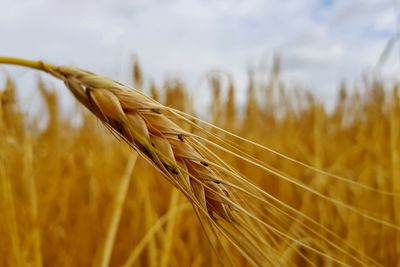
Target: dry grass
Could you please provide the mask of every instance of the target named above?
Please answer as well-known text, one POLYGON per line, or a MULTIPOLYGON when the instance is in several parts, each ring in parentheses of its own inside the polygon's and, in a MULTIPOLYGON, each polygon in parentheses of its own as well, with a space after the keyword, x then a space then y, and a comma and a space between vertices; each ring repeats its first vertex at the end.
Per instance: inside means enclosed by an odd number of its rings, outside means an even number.
MULTIPOLYGON (((395 266, 399 263, 399 185, 399 97, 396 89, 389 97, 379 82, 367 84, 363 96, 348 96, 344 88, 333 113, 329 114, 309 95, 299 93, 295 101, 285 90, 277 91, 277 76, 265 85, 250 83, 247 109, 242 120, 235 113, 233 82, 229 85, 227 101, 222 101, 220 78, 211 77, 214 96, 212 122, 238 135, 231 134, 189 115, 160 104, 140 93, 108 79, 76 68, 42 65, 50 73, 63 80, 78 100, 106 124, 118 139, 126 141, 129 146, 117 141, 89 115, 82 111, 83 123, 78 128, 58 115, 57 98, 41 83, 40 88, 49 109, 49 123, 43 132, 26 125, 25 116, 20 112, 14 96, 15 89, 10 80, 1 96, 1 160, 0 164, 1 196, 0 209, 5 216, 0 225, 0 263, 6 266, 44 265, 71 266, 106 265, 119 266, 203 266, 234 265, 335 266, 339 265, 364 266, 378 265, 395 266), (129 159, 132 147, 141 154, 129 185, 129 159), (185 200, 159 177, 160 173, 185 195, 185 200), (264 94, 267 100, 263 105, 255 100, 264 94), (195 212, 187 208, 188 200, 194 207, 195 212), (270 100, 278 99, 279 105, 270 100)), ((176 108, 190 107, 182 84, 177 82, 175 87, 168 84, 165 103, 176 108)), ((134 76, 142 84, 141 73, 136 62, 134 76)), ((157 89, 152 85, 152 95, 159 97, 157 89)))

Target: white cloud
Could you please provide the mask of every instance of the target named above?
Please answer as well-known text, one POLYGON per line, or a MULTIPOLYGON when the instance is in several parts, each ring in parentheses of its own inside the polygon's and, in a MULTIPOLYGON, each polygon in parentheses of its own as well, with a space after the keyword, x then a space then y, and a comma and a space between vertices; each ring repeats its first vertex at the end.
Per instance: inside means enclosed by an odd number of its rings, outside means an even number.
POLYGON ((378 31, 393 31, 393 28, 396 23, 395 19, 396 15, 394 11, 395 10, 389 9, 386 10, 381 12, 377 15, 374 17, 373 24, 373 30, 378 31))
MULTIPOLYGON (((391 0, 336 0, 328 7, 318 0, 300 1, 296 0, 276 1, 249 0, 221 1, 180 0, 166 1, 157 0, 143 1, 117 0, 86 1, 70 0, 16 0, 12 1, 0 0, 0 54, 43 59, 59 64, 73 64, 105 74, 125 82, 129 81, 129 65, 132 54, 138 55, 147 73, 160 83, 166 75, 183 77, 193 88, 197 86, 207 70, 219 68, 233 74, 242 93, 245 87, 247 66, 271 61, 274 52, 278 51, 282 54, 284 76, 291 83, 299 82, 313 88, 323 97, 331 96, 342 79, 353 81, 358 79, 363 70, 372 68, 376 62, 387 41, 395 31, 394 10, 391 0)), ((383 73, 393 76, 398 70, 397 58, 389 60, 392 67, 382 69, 383 73)))

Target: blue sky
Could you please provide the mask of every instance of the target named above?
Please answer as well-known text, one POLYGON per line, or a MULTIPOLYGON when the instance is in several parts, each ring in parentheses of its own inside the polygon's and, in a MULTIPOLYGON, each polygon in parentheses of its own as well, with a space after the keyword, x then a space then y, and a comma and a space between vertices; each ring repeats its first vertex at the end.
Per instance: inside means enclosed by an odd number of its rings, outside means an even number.
POLYGON ((321 0, 320 2, 322 3, 320 4, 326 7, 330 7, 333 3, 334 5, 334 0, 321 0))
MULTIPOLYGON (((175 0, 170 1, 154 0, 145 1, 115 0, 82 1, 78 0, 0 0, 0 54, 46 60, 58 64, 72 64, 98 72, 124 82, 129 82, 129 71, 132 55, 137 54, 148 78, 160 83, 167 77, 179 77, 184 79, 192 89, 197 89, 208 70, 219 69, 232 74, 238 84, 239 96, 244 93, 248 66, 268 69, 274 54, 278 52, 282 57, 283 78, 289 86, 296 84, 314 90, 321 99, 329 99, 335 96, 338 85, 342 80, 352 84, 360 82, 362 73, 373 71, 376 63, 390 37, 394 35, 396 30, 395 0, 277 0, 273 1, 251 0, 211 1, 189 0, 185 1, 175 0)), ((398 52, 393 52, 387 62, 378 72, 386 79, 392 81, 398 80, 399 60, 398 52)), ((20 79, 19 83, 26 86, 35 77, 36 73, 0 66, 0 74, 9 73, 20 79)))

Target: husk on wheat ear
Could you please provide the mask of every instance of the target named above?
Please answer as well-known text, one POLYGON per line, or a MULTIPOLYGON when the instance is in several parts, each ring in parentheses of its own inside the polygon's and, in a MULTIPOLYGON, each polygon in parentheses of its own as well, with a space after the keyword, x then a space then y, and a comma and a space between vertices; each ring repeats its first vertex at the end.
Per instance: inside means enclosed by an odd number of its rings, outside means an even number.
MULTIPOLYGON (((230 250, 235 248, 251 266, 294 266, 293 254, 311 265, 316 265, 311 261, 317 257, 336 264, 366 266, 379 264, 364 253, 348 244, 336 233, 259 188, 232 168, 213 152, 210 146, 228 153, 269 173, 287 180, 300 188, 329 202, 336 207, 350 211, 362 217, 394 229, 399 230, 399 226, 363 212, 354 207, 321 194, 258 161, 248 155, 237 150, 237 146, 225 142, 226 148, 217 144, 218 136, 208 133, 197 135, 185 130, 173 121, 177 120, 193 125, 191 116, 165 106, 146 96, 140 92, 110 79, 78 68, 67 66, 56 66, 39 61, 0 57, 0 63, 19 65, 43 71, 63 81, 74 97, 95 115, 119 138, 125 141, 147 160, 171 183, 183 193, 192 204, 215 251, 219 254, 223 265, 236 265, 230 259, 230 250), (207 139, 204 135, 214 138, 214 142, 207 139)), ((348 181, 341 177, 330 175, 334 178, 369 191, 375 190, 365 185, 348 181)), ((377 192, 393 197, 390 192, 377 192)), ((199 126, 194 125, 202 133, 199 126)), ((294 160, 283 156, 287 160, 294 160)), ((232 135, 242 141, 239 137, 232 135)))

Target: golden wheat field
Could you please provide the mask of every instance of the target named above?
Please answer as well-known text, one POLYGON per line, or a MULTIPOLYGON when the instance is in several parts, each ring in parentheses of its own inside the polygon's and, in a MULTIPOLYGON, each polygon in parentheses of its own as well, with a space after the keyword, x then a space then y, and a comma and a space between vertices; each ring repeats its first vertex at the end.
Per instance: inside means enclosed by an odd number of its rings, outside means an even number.
POLYGON ((240 108, 235 100, 235 83, 223 81, 225 75, 211 75, 209 79, 212 95, 207 120, 210 124, 197 120, 192 96, 182 81, 171 81, 162 86, 143 86, 142 70, 136 61, 132 74, 133 83, 150 97, 166 106, 195 116, 176 122, 186 131, 200 137, 198 145, 208 148, 197 152, 222 159, 230 173, 233 177, 237 173, 255 185, 251 186, 238 179, 236 191, 245 190, 243 195, 225 196, 224 210, 243 215, 235 221, 215 206, 206 204, 209 214, 204 213, 183 189, 167 180, 143 154, 137 155, 134 150, 79 103, 69 117, 61 114, 59 93, 42 80, 35 81, 44 106, 34 118, 23 112, 17 97, 17 90, 13 77, 8 77, 0 92, 0 266, 162 266, 400 266, 400 99, 397 87, 387 87, 383 81, 372 78, 357 89, 342 86, 333 109, 329 110, 309 92, 287 88, 276 72, 267 83, 261 84, 249 77, 246 105, 240 108), (47 117, 45 128, 38 125, 47 117), (215 146, 205 141, 211 136, 215 146), (72 123, 76 117, 81 118, 81 123, 72 123))

